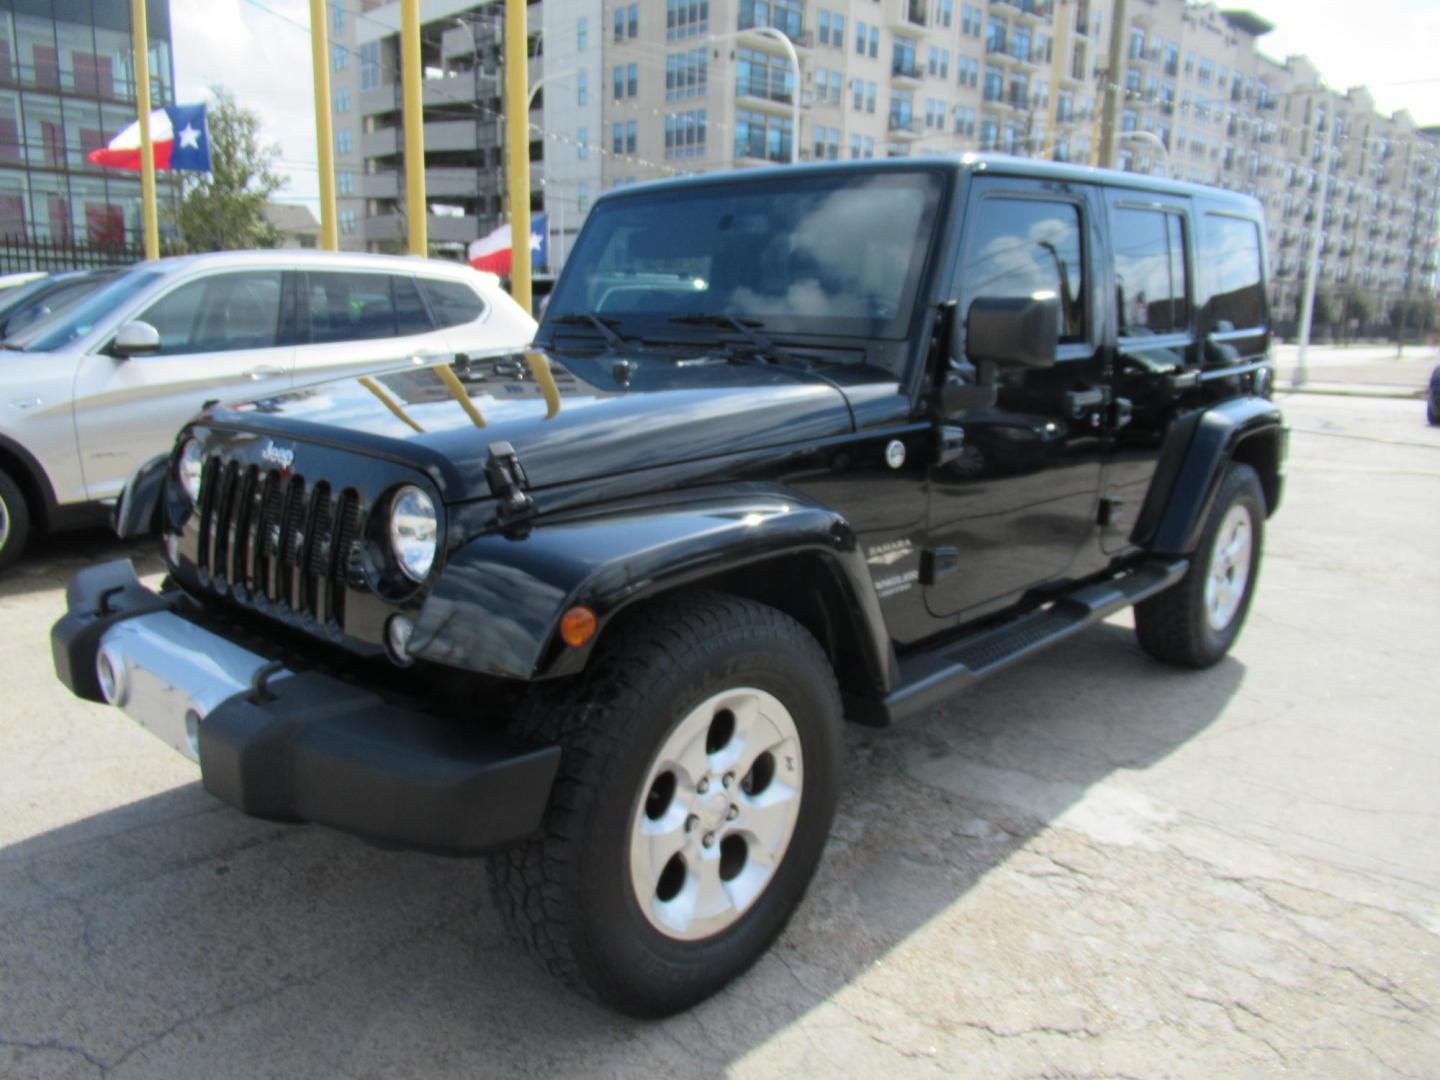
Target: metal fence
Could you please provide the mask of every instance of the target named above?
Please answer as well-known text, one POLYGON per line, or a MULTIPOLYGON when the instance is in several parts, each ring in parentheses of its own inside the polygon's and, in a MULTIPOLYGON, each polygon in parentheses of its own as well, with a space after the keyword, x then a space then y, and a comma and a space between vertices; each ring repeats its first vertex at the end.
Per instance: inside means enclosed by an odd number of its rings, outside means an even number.
MULTIPOLYGON (((35 271, 55 272, 67 270, 123 266, 139 261, 144 257, 143 249, 122 244, 92 244, 60 240, 36 239, 10 234, 0 235, 0 273, 35 271)), ((167 254, 162 244, 162 254, 167 254)))

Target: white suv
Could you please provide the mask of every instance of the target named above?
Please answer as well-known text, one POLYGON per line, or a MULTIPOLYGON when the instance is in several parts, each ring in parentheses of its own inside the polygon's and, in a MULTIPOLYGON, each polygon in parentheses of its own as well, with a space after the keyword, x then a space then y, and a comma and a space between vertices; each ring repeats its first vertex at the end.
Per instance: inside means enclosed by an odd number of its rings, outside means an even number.
POLYGON ((139 264, 79 303, 8 340, 0 354, 0 568, 16 559, 29 533, 100 523, 134 468, 168 449, 176 430, 208 401, 261 400, 306 384, 385 367, 519 348, 531 342, 537 324, 500 287, 496 278, 461 265, 413 258, 297 251, 245 251, 179 257, 139 264))

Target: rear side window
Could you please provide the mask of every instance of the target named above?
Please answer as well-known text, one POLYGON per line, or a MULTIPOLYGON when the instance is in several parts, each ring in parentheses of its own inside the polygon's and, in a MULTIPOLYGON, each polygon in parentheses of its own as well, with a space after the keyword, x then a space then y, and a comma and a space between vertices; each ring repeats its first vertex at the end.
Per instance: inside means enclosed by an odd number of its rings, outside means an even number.
POLYGON ((1261 236, 1257 224, 1250 220, 1216 214, 1206 214, 1204 221, 1200 260, 1207 297, 1204 312, 1206 333, 1219 333, 1262 328, 1265 324, 1265 301, 1263 285, 1261 236))
POLYGON ((138 318, 156 327, 160 338, 159 355, 218 352, 275 347, 278 343, 282 290, 282 271, 276 270, 217 274, 181 285, 151 306, 138 318))
POLYGON ((1061 300, 1060 342, 1085 341, 1080 208, 1073 204, 1029 199, 985 198, 980 205, 962 280, 971 300, 982 297, 1021 297, 1048 290, 1061 300))
POLYGON ((474 321, 482 316, 486 309, 485 303, 471 288, 460 282, 425 278, 417 279, 439 327, 443 328, 455 326, 474 321))
POLYGON ((311 343, 325 343, 386 338, 428 332, 432 327, 412 278, 389 274, 336 271, 312 271, 307 274, 311 343))
POLYGON ((1116 301, 1120 336, 1140 336, 1164 334, 1186 330, 1189 322, 1184 247, 1183 221, 1180 215, 1156 210, 1118 207, 1113 211, 1112 232, 1116 281, 1116 301))

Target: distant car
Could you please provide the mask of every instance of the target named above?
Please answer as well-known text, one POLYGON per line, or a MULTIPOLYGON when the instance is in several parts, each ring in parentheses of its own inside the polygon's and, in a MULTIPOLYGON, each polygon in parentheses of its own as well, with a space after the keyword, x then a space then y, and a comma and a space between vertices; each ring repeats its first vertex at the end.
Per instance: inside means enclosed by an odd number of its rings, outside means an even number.
POLYGON ((102 523, 132 470, 169 448, 179 427, 209 401, 270 399, 309 383, 391 367, 518 348, 530 343, 537 324, 500 288, 497 277, 452 263, 399 257, 302 251, 256 251, 184 256, 140 264, 112 278, 67 310, 50 316, 6 339, 0 355, 0 568, 16 559, 30 533, 102 523))
POLYGON ((46 275, 18 287, 0 292, 0 341, 64 310, 121 273, 122 269, 111 269, 70 271, 46 275))
POLYGON ((1433 426, 1440 426, 1440 366, 1437 366, 1432 372, 1428 386, 1427 417, 1429 424, 1433 426))

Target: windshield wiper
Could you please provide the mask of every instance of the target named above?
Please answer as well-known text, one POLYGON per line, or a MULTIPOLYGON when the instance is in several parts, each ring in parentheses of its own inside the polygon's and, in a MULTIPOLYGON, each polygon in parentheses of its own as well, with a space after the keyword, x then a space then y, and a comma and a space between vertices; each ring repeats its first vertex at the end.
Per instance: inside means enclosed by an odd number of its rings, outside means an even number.
POLYGON ((735 329, 752 347, 760 358, 772 361, 783 358, 808 364, 810 358, 798 354, 784 347, 775 345, 770 339, 756 330, 764 324, 753 320, 744 320, 728 314, 692 313, 670 317, 667 321, 679 324, 735 329))
POLYGON ((600 316, 590 312, 576 312, 558 316, 549 321, 562 325, 590 325, 600 332, 610 349, 617 349, 625 347, 627 341, 611 327, 618 324, 619 320, 600 316))

